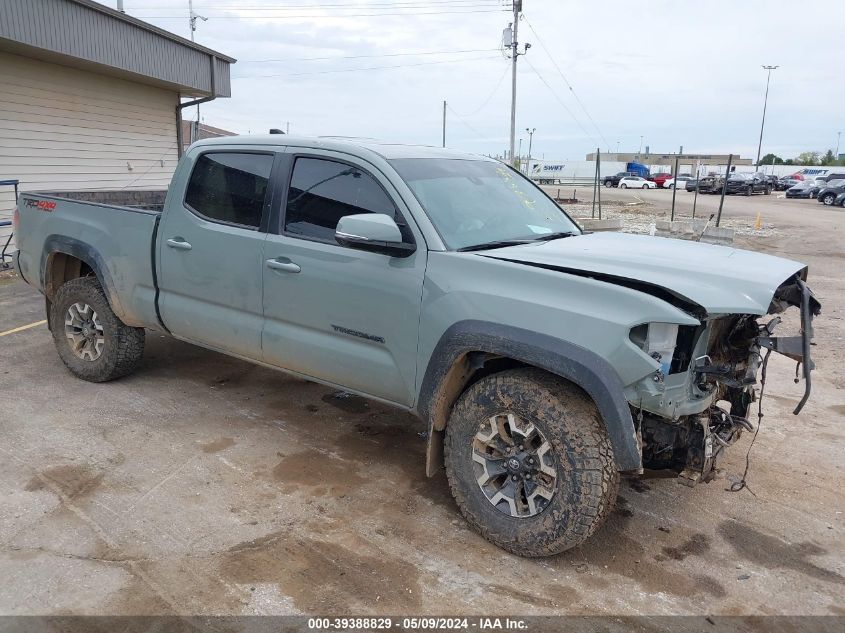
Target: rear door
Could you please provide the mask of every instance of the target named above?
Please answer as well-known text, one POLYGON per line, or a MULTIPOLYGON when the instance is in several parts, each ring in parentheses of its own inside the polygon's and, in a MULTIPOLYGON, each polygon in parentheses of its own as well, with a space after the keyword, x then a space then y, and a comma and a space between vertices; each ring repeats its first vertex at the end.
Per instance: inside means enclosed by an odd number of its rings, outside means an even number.
POLYGON ((264 361, 298 373, 398 404, 411 406, 415 393, 417 343, 422 289, 427 253, 422 236, 410 220, 410 213, 385 175, 367 162, 332 151, 311 150, 285 156, 290 174, 283 187, 278 225, 264 244, 264 361), (418 248, 411 256, 402 258, 340 246, 333 237, 340 217, 360 213, 384 213, 396 218, 406 242, 414 242, 418 248))
POLYGON ((182 199, 168 199, 167 208, 158 233, 159 255, 158 275, 160 312, 164 324, 175 336, 216 349, 255 359, 261 359, 262 305, 262 253, 272 199, 270 183, 275 154, 270 151, 208 149, 198 155, 190 168, 179 173, 172 186, 172 192, 185 191, 182 199))

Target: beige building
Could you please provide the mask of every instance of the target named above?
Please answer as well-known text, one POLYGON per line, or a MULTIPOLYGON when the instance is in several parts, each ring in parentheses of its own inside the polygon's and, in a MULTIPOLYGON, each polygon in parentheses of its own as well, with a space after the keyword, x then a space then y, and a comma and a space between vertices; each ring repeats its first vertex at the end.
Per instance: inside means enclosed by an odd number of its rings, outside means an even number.
MULTIPOLYGON (((104 189, 166 189, 181 151, 181 114, 187 100, 209 100, 230 95, 229 66, 233 59, 90 0, 3 0, 0 4, 0 181, 19 180, 21 191, 42 191, 104 189)), ((10 218, 14 204, 14 188, 0 186, 0 221, 10 218)), ((9 230, 0 226, 0 247, 9 230)))

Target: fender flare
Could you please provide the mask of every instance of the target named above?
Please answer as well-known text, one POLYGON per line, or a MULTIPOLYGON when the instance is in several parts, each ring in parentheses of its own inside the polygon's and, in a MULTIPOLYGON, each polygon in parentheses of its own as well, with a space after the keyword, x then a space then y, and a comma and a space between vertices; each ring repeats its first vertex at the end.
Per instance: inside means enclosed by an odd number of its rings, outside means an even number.
POLYGON ((103 258, 97 250, 90 245, 77 239, 57 234, 51 234, 46 239, 43 246, 40 267, 40 281, 44 294, 48 296, 48 289, 52 287, 51 270, 52 258, 57 254, 62 253, 76 258, 85 263, 94 273, 102 286, 110 305, 116 316, 122 320, 124 312, 121 305, 116 291, 114 282, 103 258))
POLYGON ((430 477, 442 459, 442 436, 446 423, 442 413, 451 408, 459 393, 449 393, 448 376, 461 358, 472 352, 489 353, 505 357, 540 368, 567 379, 580 387, 594 400, 609 434, 617 467, 621 471, 639 471, 642 467, 641 449, 630 407, 624 396, 624 386, 614 368, 604 359, 587 349, 566 341, 520 328, 477 320, 468 320, 456 323, 446 330, 432 353, 420 390, 417 409, 420 417, 429 424, 427 455, 427 473, 430 477))

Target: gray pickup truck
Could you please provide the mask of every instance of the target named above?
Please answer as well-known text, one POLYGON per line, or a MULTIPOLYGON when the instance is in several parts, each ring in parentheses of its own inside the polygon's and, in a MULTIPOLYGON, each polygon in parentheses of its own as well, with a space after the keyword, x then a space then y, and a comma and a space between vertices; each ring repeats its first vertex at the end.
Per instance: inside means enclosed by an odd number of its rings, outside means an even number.
POLYGON ((602 523, 615 503, 620 473, 641 474, 644 467, 674 470, 685 483, 711 480, 723 450, 754 425, 747 419, 760 386, 756 374, 772 349, 801 362, 806 390, 798 412, 809 394, 811 322, 821 308, 805 283, 808 268, 800 263, 731 248, 645 236, 587 233, 527 177, 492 159, 433 148, 380 143, 270 136, 215 139, 194 144, 178 165, 168 192, 23 193, 16 212, 17 268, 22 278, 45 294, 49 324, 59 356, 73 374, 88 381, 109 381, 134 371, 143 353, 145 328, 413 411, 429 425, 426 473, 445 467, 451 491, 466 518, 483 536, 507 550, 525 556, 551 555, 584 542, 602 523), (792 305, 800 311, 802 328, 797 336, 773 337, 776 315, 792 305))

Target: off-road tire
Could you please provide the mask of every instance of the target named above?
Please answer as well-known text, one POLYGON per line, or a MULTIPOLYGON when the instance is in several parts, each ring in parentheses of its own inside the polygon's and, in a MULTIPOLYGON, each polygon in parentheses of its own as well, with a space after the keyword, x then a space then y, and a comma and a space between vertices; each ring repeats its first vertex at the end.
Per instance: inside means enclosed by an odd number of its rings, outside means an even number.
POLYGON ((62 285, 57 292, 51 304, 49 316, 54 343, 61 359, 69 370, 77 377, 90 382, 105 382, 125 376, 134 371, 139 364, 144 350, 145 334, 144 329, 125 325, 113 312, 98 279, 89 276, 73 279, 62 285), (72 304, 81 302, 87 304, 93 308, 102 324, 105 341, 101 355, 95 360, 88 360, 80 358, 74 353, 65 332, 65 315, 72 304))
POLYGON ((595 404, 580 388, 561 378, 533 368, 523 368, 496 373, 481 379, 464 392, 455 405, 447 425, 444 450, 447 476, 451 491, 463 515, 473 528, 489 541, 514 554, 529 557, 551 556, 580 545, 601 526, 613 508, 617 496, 619 479, 608 434, 595 404), (499 510, 489 501, 477 482, 472 462, 473 440, 481 425, 494 416, 508 412, 534 424, 552 445, 555 456, 557 478, 555 494, 541 513, 528 517, 514 517, 499 510))

